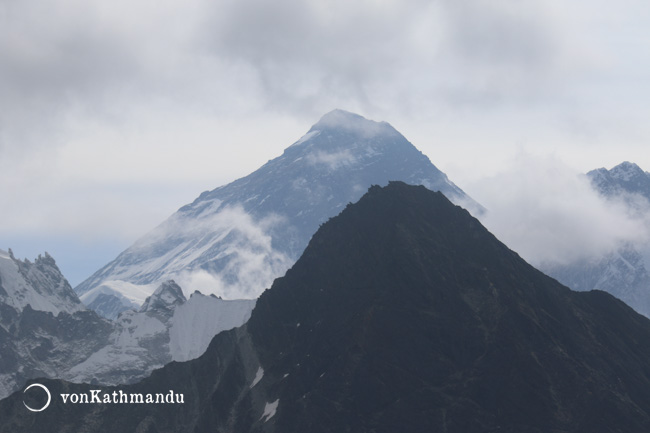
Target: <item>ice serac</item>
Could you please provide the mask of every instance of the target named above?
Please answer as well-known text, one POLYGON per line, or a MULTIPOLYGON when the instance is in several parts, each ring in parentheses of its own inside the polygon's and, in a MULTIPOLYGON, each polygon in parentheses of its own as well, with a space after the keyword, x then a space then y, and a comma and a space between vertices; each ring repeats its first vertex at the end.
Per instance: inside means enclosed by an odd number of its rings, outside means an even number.
MULTIPOLYGON (((321 226, 295 265, 260 296, 249 321, 243 326, 217 335, 201 358, 186 362, 169 364, 138 384, 118 388, 127 393, 177 392, 187 396, 185 405, 52 404, 50 417, 26 417, 20 392, 0 402, 3 419, 0 432, 19 432, 50 427, 57 431, 256 432, 359 432, 536 433, 559 432, 650 432, 650 321, 604 291, 574 292, 533 268, 489 233, 476 219, 437 192, 396 182, 384 187, 372 187, 364 197, 321 226)), ((53 394, 89 392, 90 387, 58 381, 44 381, 53 394)), ((96 386, 107 394, 117 390, 96 386)))
POLYGON ((242 325, 248 320, 255 305, 256 300, 226 300, 220 299, 213 295, 207 296, 195 291, 191 296, 189 300, 175 309, 169 332, 169 347, 171 359, 175 361, 185 361, 196 358, 204 353, 213 337, 222 331, 232 329, 242 325))
MULTIPOLYGON (((601 256, 592 257, 586 252, 587 257, 567 264, 544 264, 541 269, 573 289, 583 291, 596 289, 607 291, 625 302, 639 312, 650 317, 650 241, 645 233, 639 233, 636 242, 622 242, 601 256)), ((650 208, 650 174, 632 162, 624 162, 610 169, 600 168, 586 173, 593 187, 605 199, 617 205, 624 204, 630 217, 644 221, 647 227, 650 208)))
POLYGON ((385 185, 393 179, 441 191, 452 201, 479 212, 483 209, 455 185, 403 136, 388 123, 372 121, 338 109, 325 115, 298 141, 286 149, 282 155, 270 161, 254 172, 229 184, 201 194, 193 203, 185 206, 76 288, 82 298, 99 287, 111 287, 117 295, 132 299, 133 287, 147 285, 150 291, 163 280, 173 279, 185 288, 219 295, 227 299, 255 298, 295 262, 320 224, 340 212, 347 203, 356 202, 372 184, 385 185))

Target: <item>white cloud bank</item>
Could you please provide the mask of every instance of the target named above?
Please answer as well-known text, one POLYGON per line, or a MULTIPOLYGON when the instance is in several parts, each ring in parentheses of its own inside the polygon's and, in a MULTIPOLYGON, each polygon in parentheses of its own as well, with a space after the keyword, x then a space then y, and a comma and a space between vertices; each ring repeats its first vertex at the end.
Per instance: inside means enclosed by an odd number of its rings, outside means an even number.
POLYGON ((137 242, 129 252, 134 254, 137 259, 135 263, 127 261, 126 265, 117 268, 109 279, 122 279, 134 282, 145 275, 155 276, 156 285, 168 279, 174 279, 183 289, 187 296, 197 289, 205 294, 214 294, 229 299, 255 299, 278 277, 283 275, 293 262, 287 255, 273 248, 271 233, 277 225, 285 222, 284 218, 272 213, 258 220, 247 214, 240 205, 221 207, 219 200, 204 208, 201 217, 187 219, 181 214, 176 214, 137 242), (163 268, 165 273, 159 275, 163 268))
POLYGON ((631 213, 623 202, 606 200, 593 190, 587 177, 552 157, 542 157, 521 153, 512 160, 511 169, 472 186, 473 196, 489 210, 481 220, 491 232, 532 264, 538 266, 542 264, 567 264, 578 260, 599 257, 618 248, 624 243, 641 243, 650 241, 648 214, 631 213))

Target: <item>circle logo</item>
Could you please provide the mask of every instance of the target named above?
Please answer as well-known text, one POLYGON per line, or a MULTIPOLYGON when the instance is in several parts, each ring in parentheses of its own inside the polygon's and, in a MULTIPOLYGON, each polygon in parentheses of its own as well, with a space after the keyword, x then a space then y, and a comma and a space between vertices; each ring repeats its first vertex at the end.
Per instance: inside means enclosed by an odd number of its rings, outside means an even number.
POLYGON ((27 409, 33 412, 40 412, 44 410, 50 405, 51 399, 51 395, 48 389, 48 388, 43 385, 38 383, 35 383, 25 388, 24 393, 28 390, 33 387, 39 387, 43 389, 47 394, 47 401, 43 407, 39 409, 35 409, 29 406, 23 401, 23 403, 27 409))

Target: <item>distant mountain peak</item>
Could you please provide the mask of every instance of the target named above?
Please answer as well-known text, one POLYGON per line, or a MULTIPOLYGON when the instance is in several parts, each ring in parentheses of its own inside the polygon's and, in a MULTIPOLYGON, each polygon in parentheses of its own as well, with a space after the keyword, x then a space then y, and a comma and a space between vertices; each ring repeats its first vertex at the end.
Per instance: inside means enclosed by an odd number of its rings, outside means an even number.
POLYGON ((626 161, 609 170, 610 174, 615 178, 625 181, 629 181, 634 177, 641 176, 645 176, 646 174, 637 164, 626 161))
POLYGON ((151 296, 146 299, 139 312, 172 312, 175 306, 182 304, 186 301, 186 299, 180 287, 174 280, 169 280, 162 283, 154 292, 151 296))
POLYGON ((645 177, 649 175, 635 163, 627 161, 625 161, 609 169, 601 168, 593 170, 587 174, 591 177, 604 176, 623 181, 628 181, 635 177, 640 176, 645 177))
POLYGON ((601 168, 588 172, 587 175, 591 182, 598 192, 607 197, 620 196, 626 194, 638 194, 650 200, 650 173, 646 172, 636 164, 628 161, 625 161, 610 169, 601 168))
MULTIPOLYGON (((650 317, 650 263, 648 259, 650 252, 648 245, 644 245, 642 232, 639 232, 636 242, 619 241, 608 250, 600 254, 562 264, 544 264, 542 270, 573 289, 581 291, 598 290, 607 291, 625 302, 644 315, 650 317)), ((610 169, 599 168, 586 173, 593 189, 606 200, 624 206, 628 217, 642 221, 646 217, 650 202, 650 173, 646 172, 635 163, 625 161, 610 169)))

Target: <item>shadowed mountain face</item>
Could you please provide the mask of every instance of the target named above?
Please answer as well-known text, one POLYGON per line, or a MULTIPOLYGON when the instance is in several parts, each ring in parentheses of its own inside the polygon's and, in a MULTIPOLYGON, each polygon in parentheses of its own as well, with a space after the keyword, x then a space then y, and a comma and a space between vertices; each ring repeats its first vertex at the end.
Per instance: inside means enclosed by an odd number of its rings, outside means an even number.
POLYGON ((531 267, 491 235, 468 212, 450 203, 442 194, 396 182, 382 188, 373 186, 359 202, 321 226, 296 264, 259 298, 250 320, 245 326, 217 335, 204 355, 190 362, 170 364, 138 384, 119 388, 126 393, 183 392, 185 404, 62 404, 59 393, 86 393, 98 387, 43 380, 55 397, 47 411, 33 415, 25 410, 21 392, 0 403, 3 424, 0 431, 68 431, 366 432, 641 432, 650 430, 650 321, 604 292, 575 293, 531 267))

